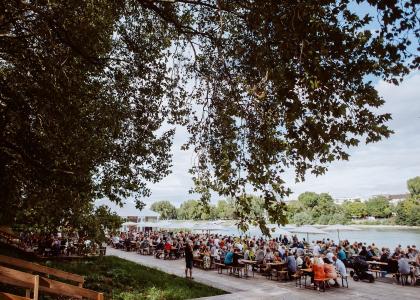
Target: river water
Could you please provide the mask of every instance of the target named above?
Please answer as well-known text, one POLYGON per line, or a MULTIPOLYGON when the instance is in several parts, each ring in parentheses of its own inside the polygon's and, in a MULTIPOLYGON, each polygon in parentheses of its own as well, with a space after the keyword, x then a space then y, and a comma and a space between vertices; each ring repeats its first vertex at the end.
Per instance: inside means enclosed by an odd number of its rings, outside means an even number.
MULTIPOLYGON (((405 247, 408 245, 416 245, 417 248, 420 248, 420 228, 400 228, 382 227, 384 228, 376 227, 359 227, 360 231, 340 231, 340 239, 346 239, 353 243, 354 241, 361 242, 365 242, 369 244, 374 243, 380 247, 385 246, 393 248, 399 245, 405 247)), ((335 241, 338 241, 338 235, 336 231, 328 231, 327 234, 309 234, 309 240, 311 241, 324 238, 329 238, 335 241)), ((217 231, 222 234, 239 236, 245 234, 239 231, 235 226, 224 226, 226 227, 222 230, 217 231)), ((247 236, 261 236, 261 233, 259 229, 254 228, 247 232, 247 236)), ((300 238, 306 238, 306 234, 296 234, 300 238)), ((277 237, 280 235, 272 234, 273 237, 277 237)))

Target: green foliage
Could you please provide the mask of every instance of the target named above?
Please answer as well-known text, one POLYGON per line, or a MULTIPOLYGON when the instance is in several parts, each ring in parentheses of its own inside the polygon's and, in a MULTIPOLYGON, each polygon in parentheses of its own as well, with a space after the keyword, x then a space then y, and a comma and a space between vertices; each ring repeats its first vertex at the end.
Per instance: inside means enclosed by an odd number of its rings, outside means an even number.
POLYGON ((219 219, 236 219, 234 204, 234 200, 232 199, 229 199, 225 200, 219 200, 217 203, 216 210, 218 220, 219 219))
POLYGON ((200 220, 202 214, 201 207, 199 202, 195 200, 188 200, 184 202, 183 202, 177 210, 177 213, 178 219, 185 220, 200 220))
POLYGON ((318 194, 317 194, 313 192, 305 192, 301 194, 300 194, 298 198, 298 201, 306 208, 312 208, 316 206, 317 206, 319 198, 318 194))
POLYGON ((175 206, 170 203, 169 201, 156 201, 158 202, 154 202, 151 206, 151 210, 156 212, 160 213, 161 220, 162 219, 176 219, 177 217, 177 212, 175 206))
POLYGON ((420 196, 420 176, 419 176, 412 178, 407 181, 407 186, 409 191, 412 196, 420 196))
POLYGON ((420 196, 411 196, 401 202, 397 205, 396 214, 396 223, 400 225, 420 226, 420 196))
POLYGON ((304 180, 306 173, 323 174, 331 161, 348 159, 348 148, 363 142, 376 142, 392 133, 386 124, 391 115, 378 113, 383 101, 367 78, 372 75, 396 83, 412 69, 418 70, 420 61, 416 51, 411 51, 411 38, 418 48, 419 34, 416 1, 371 0, 367 2, 377 15, 357 16, 352 1, 110 1, 1 1, 0 10, 0 221, 6 225, 30 221, 34 227, 55 229, 70 224, 75 227, 78 216, 93 212, 91 205, 95 199, 108 198, 120 205, 129 196, 135 196, 139 209, 144 205, 139 199, 150 194, 148 183, 159 181, 170 172, 173 129, 163 130, 165 124, 186 126, 190 136, 185 148, 192 147, 198 159, 191 170, 196 192, 202 194, 201 202, 207 218, 213 215, 207 206, 212 190, 222 197, 234 199, 236 215, 242 226, 255 221, 263 227, 266 220, 258 214, 249 214, 252 201, 244 192, 250 187, 261 195, 264 211, 272 223, 286 223, 285 198, 291 191, 281 177, 286 168, 295 168, 297 180, 304 180), (376 34, 371 33, 373 19, 381 24, 376 34))
POLYGON ((368 215, 366 204, 366 203, 359 201, 361 200, 358 200, 354 201, 345 201, 343 204, 344 213, 349 217, 347 218, 356 218, 358 219, 363 218, 368 215))
POLYGON ((391 205, 386 197, 382 196, 378 196, 372 198, 367 201, 366 202, 366 208, 368 215, 379 218, 384 218, 389 217, 392 213, 392 209, 391 205))

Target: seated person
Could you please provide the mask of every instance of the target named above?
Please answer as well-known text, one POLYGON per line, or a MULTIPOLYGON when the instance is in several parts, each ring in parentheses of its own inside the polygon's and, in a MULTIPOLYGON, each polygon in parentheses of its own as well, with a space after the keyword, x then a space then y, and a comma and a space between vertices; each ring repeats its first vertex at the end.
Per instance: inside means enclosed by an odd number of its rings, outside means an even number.
POLYGON ((314 259, 314 262, 312 266, 314 280, 322 280, 326 278, 324 270, 324 268, 323 264, 320 264, 318 260, 319 259, 314 259))
POLYGON ((345 266, 343 262, 335 256, 333 257, 333 261, 335 265, 336 269, 338 272, 342 277, 346 277, 347 275, 347 271, 345 266))
POLYGON ((257 251, 256 252, 255 258, 257 262, 257 264, 263 264, 264 262, 265 255, 264 250, 264 246, 261 245, 257 251))
POLYGON ((271 248, 267 248, 265 256, 265 261, 268 262, 272 262, 274 258, 273 252, 269 249, 271 248))
POLYGON ((408 255, 403 253, 398 260, 398 270, 399 274, 397 274, 397 280, 399 280, 399 275, 409 275, 414 278, 413 273, 411 270, 411 267, 409 263, 408 255))
POLYGON ((337 274, 335 268, 332 264, 328 258, 324 258, 324 269, 325 277, 333 279, 335 283, 334 286, 336 287, 340 286, 339 285, 337 281, 337 274))
POLYGON ((302 256, 297 256, 296 260, 297 268, 301 269, 303 265, 304 261, 303 262, 302 256))
POLYGON ((337 251, 337 258, 341 261, 343 262, 347 259, 346 254, 342 247, 340 246, 338 246, 337 251))
POLYGON ((234 266, 238 266, 239 264, 240 255, 239 254, 239 249, 237 248, 235 248, 233 254, 233 261, 232 265, 234 266))
POLYGON ((234 265, 233 264, 233 259, 234 253, 232 247, 228 253, 227 252, 224 258, 224 264, 228 266, 234 265))
POLYGON ((291 278, 291 276, 295 274, 297 270, 297 266, 295 256, 288 251, 286 251, 285 256, 286 254, 286 259, 288 274, 289 278, 291 278))

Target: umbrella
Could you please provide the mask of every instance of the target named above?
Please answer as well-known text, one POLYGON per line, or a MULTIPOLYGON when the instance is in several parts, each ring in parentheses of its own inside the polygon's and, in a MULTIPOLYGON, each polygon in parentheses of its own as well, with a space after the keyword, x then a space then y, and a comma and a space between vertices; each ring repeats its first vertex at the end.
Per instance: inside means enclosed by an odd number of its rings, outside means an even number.
POLYGON ((339 241, 340 239, 340 231, 357 231, 362 230, 356 227, 345 225, 339 224, 335 224, 337 225, 331 225, 324 228, 324 230, 331 231, 337 231, 338 237, 339 241))
POLYGON ((309 241, 309 234, 326 234, 326 232, 315 227, 307 225, 303 226, 290 229, 289 230, 290 232, 295 233, 302 233, 307 235, 307 241, 309 241))

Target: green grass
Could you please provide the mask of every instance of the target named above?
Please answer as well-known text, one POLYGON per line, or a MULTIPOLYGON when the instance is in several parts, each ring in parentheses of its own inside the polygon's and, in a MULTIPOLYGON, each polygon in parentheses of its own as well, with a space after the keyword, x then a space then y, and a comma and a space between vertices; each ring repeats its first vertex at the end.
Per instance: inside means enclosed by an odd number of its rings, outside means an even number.
MULTIPOLYGON (((85 283, 83 287, 103 292, 106 299, 126 300, 145 299, 151 300, 170 299, 187 299, 224 294, 227 292, 173 275, 168 274, 155 269, 146 267, 129 261, 112 256, 99 257, 68 261, 47 261, 43 263, 49 266, 85 276, 85 283)), ((16 253, 7 249, 0 245, 0 254, 17 256, 16 253)))

